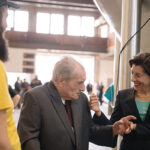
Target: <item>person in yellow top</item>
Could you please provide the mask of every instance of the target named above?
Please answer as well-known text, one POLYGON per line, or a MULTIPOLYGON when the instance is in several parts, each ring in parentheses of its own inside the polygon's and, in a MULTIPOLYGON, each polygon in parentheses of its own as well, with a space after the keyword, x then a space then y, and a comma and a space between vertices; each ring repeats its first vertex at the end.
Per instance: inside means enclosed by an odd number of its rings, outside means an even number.
POLYGON ((7 10, 9 6, 10 7, 17 8, 18 6, 13 3, 9 2, 6 0, 0 0, 0 150, 21 150, 20 142, 16 128, 15 123, 13 119, 13 110, 14 106, 9 94, 8 89, 8 85, 6 73, 3 63, 4 62, 8 59, 7 43, 4 37, 4 33, 6 28, 6 19, 8 14, 7 10))

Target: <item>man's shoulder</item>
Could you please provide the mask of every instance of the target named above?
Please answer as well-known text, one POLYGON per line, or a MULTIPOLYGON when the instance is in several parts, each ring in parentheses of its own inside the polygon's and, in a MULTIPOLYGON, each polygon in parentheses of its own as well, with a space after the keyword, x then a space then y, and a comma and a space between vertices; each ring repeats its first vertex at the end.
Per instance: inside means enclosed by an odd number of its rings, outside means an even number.
POLYGON ((134 88, 127 88, 129 89, 124 89, 119 91, 118 95, 119 95, 121 103, 122 102, 127 101, 133 98, 135 93, 135 92, 134 88))
POLYGON ((88 100, 88 98, 85 93, 81 92, 79 98, 79 100, 87 102, 88 100))
POLYGON ((81 92, 80 94, 80 98, 84 98, 87 97, 85 93, 81 92))
POLYGON ((38 86, 34 88, 33 88, 27 93, 39 95, 42 93, 46 93, 47 91, 47 87, 48 89, 47 84, 43 84, 45 85, 38 86))

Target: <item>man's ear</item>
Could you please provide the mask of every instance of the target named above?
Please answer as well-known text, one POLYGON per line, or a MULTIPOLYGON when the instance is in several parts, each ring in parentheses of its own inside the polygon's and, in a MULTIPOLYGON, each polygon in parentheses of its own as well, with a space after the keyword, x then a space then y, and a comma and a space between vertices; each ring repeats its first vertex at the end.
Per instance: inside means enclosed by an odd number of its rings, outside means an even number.
POLYGON ((58 84, 61 88, 64 87, 65 82, 64 78, 60 77, 59 76, 58 83, 58 84))

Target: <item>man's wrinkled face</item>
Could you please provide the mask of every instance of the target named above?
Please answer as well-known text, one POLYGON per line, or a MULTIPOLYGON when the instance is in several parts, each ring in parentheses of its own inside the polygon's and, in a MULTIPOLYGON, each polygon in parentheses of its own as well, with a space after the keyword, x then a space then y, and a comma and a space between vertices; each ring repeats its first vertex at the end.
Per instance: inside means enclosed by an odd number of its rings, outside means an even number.
POLYGON ((84 70, 83 69, 79 69, 74 78, 69 80, 69 81, 64 80, 63 87, 61 93, 62 91, 62 97, 66 100, 75 100, 79 98, 80 92, 85 90, 85 87, 84 82, 86 79, 86 74, 84 70))

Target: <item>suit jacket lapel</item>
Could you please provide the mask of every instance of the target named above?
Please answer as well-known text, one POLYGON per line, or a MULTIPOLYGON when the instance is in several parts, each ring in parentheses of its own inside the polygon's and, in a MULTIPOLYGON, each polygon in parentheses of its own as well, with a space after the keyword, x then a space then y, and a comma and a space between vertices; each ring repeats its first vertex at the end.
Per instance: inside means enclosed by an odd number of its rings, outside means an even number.
POLYGON ((74 146, 75 144, 75 139, 74 134, 71 127, 66 111, 64 106, 61 100, 61 98, 57 90, 52 82, 50 82, 49 87, 50 92, 49 90, 49 92, 52 97, 53 97, 52 102, 53 105, 55 109, 57 114, 58 114, 59 117, 66 129, 73 142, 74 146))
POLYGON ((80 104, 80 100, 73 100, 71 104, 72 111, 73 121, 75 133, 76 144, 77 148, 79 148, 77 147, 81 144, 79 144, 80 140, 81 127, 81 123, 82 117, 81 119, 82 114, 81 116, 81 110, 79 102, 80 104))
MULTIPOLYGON (((134 114, 136 118, 142 122, 143 122, 141 119, 138 109, 136 105, 135 98, 135 91, 136 90, 132 89, 129 94, 129 96, 127 102, 127 106, 128 104, 131 109, 133 116, 134 114)), ((145 120, 144 121, 144 122, 147 121, 148 118, 149 120, 150 116, 150 105, 149 105, 145 120)))
POLYGON ((135 92, 133 88, 128 95, 127 104, 128 107, 130 107, 131 115, 134 115, 137 119, 141 120, 138 109, 137 108, 135 100, 135 92))
POLYGON ((149 120, 150 116, 150 103, 147 111, 146 117, 144 121, 147 122, 149 120))

